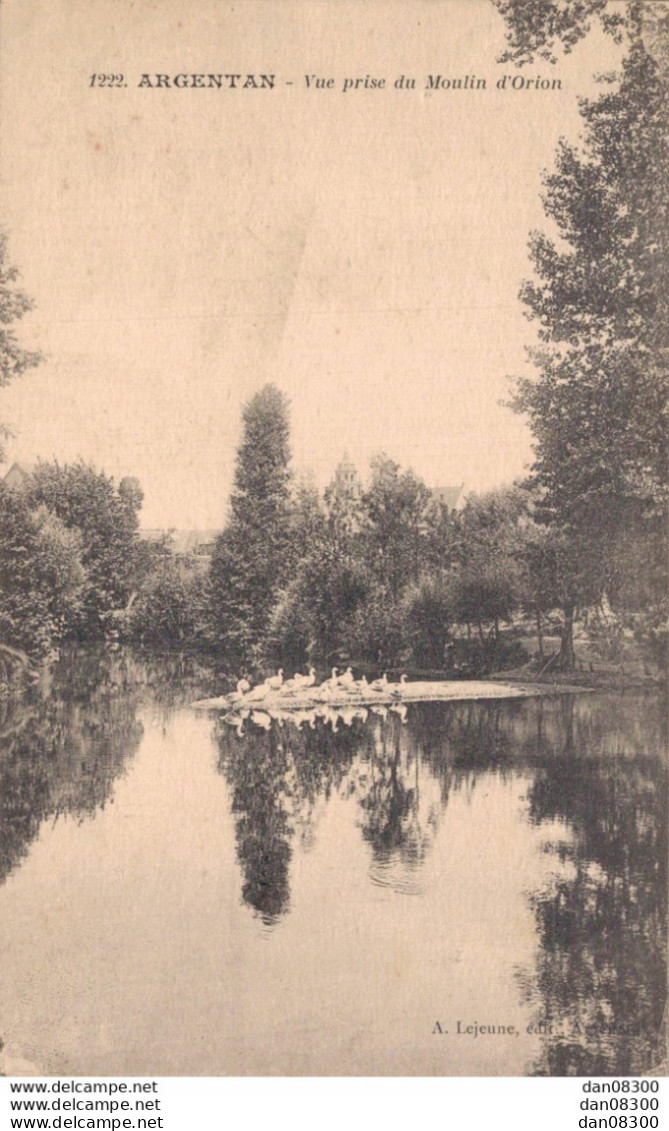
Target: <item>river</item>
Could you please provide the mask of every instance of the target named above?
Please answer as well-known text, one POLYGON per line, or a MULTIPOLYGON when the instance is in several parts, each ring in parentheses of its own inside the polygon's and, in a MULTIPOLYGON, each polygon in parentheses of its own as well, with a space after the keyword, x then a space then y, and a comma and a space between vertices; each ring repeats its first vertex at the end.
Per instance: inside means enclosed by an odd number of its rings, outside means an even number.
POLYGON ((209 673, 194 661, 90 653, 66 656, 31 702, 0 704, 0 1027, 6 1071, 18 1063, 44 1074, 217 1075, 236 1074, 603 1075, 648 1072, 662 1059, 662 1015, 666 992, 667 882, 666 710, 658 694, 599 693, 512 701, 424 704, 324 722, 234 728, 188 704, 217 690, 209 673))

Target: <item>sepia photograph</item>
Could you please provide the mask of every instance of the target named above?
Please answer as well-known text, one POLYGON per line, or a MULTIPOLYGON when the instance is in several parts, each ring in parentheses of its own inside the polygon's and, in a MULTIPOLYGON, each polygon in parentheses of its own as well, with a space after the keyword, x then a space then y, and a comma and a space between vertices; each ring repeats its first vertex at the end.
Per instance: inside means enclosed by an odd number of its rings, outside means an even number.
MULTIPOLYGON (((3 0, 0 20, 0 1074, 9 1077, 654 1077, 667 1073, 667 817, 669 213, 669 5, 659 0, 97 0, 3 0)), ((162 1126, 143 1095, 138 1126, 162 1126)))

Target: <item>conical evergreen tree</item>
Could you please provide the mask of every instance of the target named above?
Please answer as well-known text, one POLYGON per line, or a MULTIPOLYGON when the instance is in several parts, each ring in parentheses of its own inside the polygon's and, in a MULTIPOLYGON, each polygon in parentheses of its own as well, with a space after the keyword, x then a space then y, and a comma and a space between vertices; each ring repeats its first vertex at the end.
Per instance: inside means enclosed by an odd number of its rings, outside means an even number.
POLYGON ((248 662, 258 658, 277 596, 290 573, 292 562, 291 546, 289 417, 287 397, 272 385, 267 385, 248 402, 243 411, 244 432, 238 453, 228 524, 216 542, 210 568, 209 585, 212 633, 215 646, 235 662, 248 662))

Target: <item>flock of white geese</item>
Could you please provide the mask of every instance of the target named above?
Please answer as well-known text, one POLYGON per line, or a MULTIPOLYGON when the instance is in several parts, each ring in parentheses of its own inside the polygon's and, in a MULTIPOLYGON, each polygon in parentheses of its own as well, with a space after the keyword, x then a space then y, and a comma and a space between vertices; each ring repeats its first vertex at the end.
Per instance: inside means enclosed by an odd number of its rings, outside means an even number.
POLYGON ((225 722, 234 727, 240 738, 245 733, 244 726, 247 721, 268 731, 274 722, 281 726, 288 722, 299 730, 307 723, 313 730, 319 720, 330 725, 334 733, 340 726, 352 726, 355 721, 365 722, 371 713, 384 718, 391 711, 405 721, 407 712, 406 704, 402 702, 402 690, 407 678, 404 674, 398 683, 390 683, 386 672, 378 679, 369 683, 364 675, 356 680, 350 667, 340 674, 337 667, 333 667, 330 678, 317 685, 315 669, 310 666, 307 674, 297 673, 290 679, 285 680, 283 669, 254 687, 245 679, 239 679, 234 692, 227 696, 228 709, 223 717, 225 722), (390 702, 372 702, 377 697, 390 702))

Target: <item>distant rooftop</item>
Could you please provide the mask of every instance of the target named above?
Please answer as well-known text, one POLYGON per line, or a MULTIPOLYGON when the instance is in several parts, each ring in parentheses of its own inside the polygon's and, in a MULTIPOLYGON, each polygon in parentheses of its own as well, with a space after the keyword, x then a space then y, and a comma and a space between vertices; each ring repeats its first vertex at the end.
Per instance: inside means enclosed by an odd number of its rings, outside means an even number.
POLYGON ((185 554, 201 552, 212 546, 221 530, 185 530, 163 529, 142 529, 139 533, 141 538, 148 542, 157 542, 165 537, 169 537, 170 546, 173 552, 179 554, 185 554))
POLYGON ((1 479, 7 487, 13 488, 22 486, 31 476, 35 468, 36 464, 31 462, 23 461, 21 462, 15 461, 1 479))
POLYGON ((456 509, 459 503, 463 500, 464 484, 457 486, 450 486, 436 487, 432 488, 433 497, 438 501, 443 503, 451 510, 456 509))

